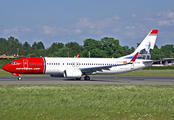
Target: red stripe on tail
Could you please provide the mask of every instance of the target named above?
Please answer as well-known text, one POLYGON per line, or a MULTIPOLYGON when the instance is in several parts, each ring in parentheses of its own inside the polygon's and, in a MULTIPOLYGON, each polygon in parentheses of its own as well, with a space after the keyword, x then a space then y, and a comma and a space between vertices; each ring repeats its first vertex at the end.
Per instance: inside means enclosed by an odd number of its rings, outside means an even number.
POLYGON ((152 30, 150 34, 158 34, 158 30, 152 30))

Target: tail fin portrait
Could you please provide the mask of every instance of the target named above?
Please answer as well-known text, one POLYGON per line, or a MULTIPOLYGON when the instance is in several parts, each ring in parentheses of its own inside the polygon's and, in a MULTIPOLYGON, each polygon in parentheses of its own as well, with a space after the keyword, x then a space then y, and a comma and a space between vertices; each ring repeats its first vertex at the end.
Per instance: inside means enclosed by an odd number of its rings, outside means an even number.
POLYGON ((156 40, 158 32, 158 30, 151 30, 148 34, 136 49, 133 53, 124 57, 125 58, 129 59, 133 58, 134 55, 138 52, 139 52, 137 59, 151 59, 151 57, 153 50, 156 40))

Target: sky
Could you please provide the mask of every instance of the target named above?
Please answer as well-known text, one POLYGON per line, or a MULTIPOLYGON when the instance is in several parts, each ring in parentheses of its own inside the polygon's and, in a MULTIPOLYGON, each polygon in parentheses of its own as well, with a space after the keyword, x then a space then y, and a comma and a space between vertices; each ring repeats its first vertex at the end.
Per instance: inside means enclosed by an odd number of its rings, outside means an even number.
POLYGON ((69 42, 76 42, 83 46, 83 40, 90 38, 97 40, 101 40, 101 38, 106 37, 111 37, 119 40, 121 46, 136 47, 137 43, 140 43, 149 32, 153 29, 157 29, 159 30, 156 44, 159 48, 167 44, 174 44, 174 0, 121 0, 123 1, 117 0, 24 0, 0 0, 0 38, 4 38, 7 39, 11 36, 16 37, 22 44, 26 41, 32 45, 35 41, 38 42, 42 41, 46 48, 50 47, 53 42, 60 42, 65 44, 69 42))

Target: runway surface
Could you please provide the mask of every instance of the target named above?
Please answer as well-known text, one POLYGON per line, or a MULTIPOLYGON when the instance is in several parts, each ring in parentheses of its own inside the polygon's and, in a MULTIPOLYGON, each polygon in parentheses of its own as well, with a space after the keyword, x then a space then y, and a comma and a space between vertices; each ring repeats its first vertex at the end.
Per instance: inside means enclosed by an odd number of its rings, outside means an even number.
POLYGON ((17 80, 17 77, 0 77, 0 84, 3 85, 31 85, 46 85, 50 84, 55 85, 62 84, 60 85, 71 84, 83 84, 100 85, 174 85, 174 77, 158 77, 140 76, 91 76, 91 80, 90 81, 82 80, 76 80, 72 78, 63 78, 44 76, 24 76, 21 81, 17 80))

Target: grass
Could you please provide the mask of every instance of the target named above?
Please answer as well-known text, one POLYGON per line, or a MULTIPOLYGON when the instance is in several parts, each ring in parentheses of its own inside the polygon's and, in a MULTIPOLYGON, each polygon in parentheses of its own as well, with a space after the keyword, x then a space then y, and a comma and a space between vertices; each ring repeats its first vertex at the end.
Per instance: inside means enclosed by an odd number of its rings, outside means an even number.
POLYGON ((11 73, 7 72, 2 69, 0 69, 0 77, 5 76, 13 76, 11 73))
POLYGON ((174 102, 174 86, 129 86, 125 85, 121 86, 95 85, 39 85, 26 85, 12 86, 0 85, 0 120, 21 120, 28 119, 26 120, 41 119, 56 119, 54 120, 63 119, 68 119, 73 120, 80 119, 78 120, 85 119, 121 119, 125 120, 134 119, 146 119, 163 120, 174 119, 174 108, 173 110, 174 102))
MULTIPOLYGON (((110 76, 174 76, 174 70, 139 70, 131 72, 121 74, 117 74, 107 75, 110 76)), ((14 76, 12 74, 1 69, 0 70, 0 77, 7 76, 14 76)), ((24 76, 31 76, 31 75, 21 75, 24 76)), ((44 77, 46 75, 47 76, 45 73, 44 77)), ((35 75, 35 76, 39 76, 37 75, 35 75)), ((41 76, 42 76, 44 75, 39 75, 41 76)), ((33 76, 34 76, 33 74, 32 77, 33 76)), ((106 76, 105 74, 104 76, 106 76)))

